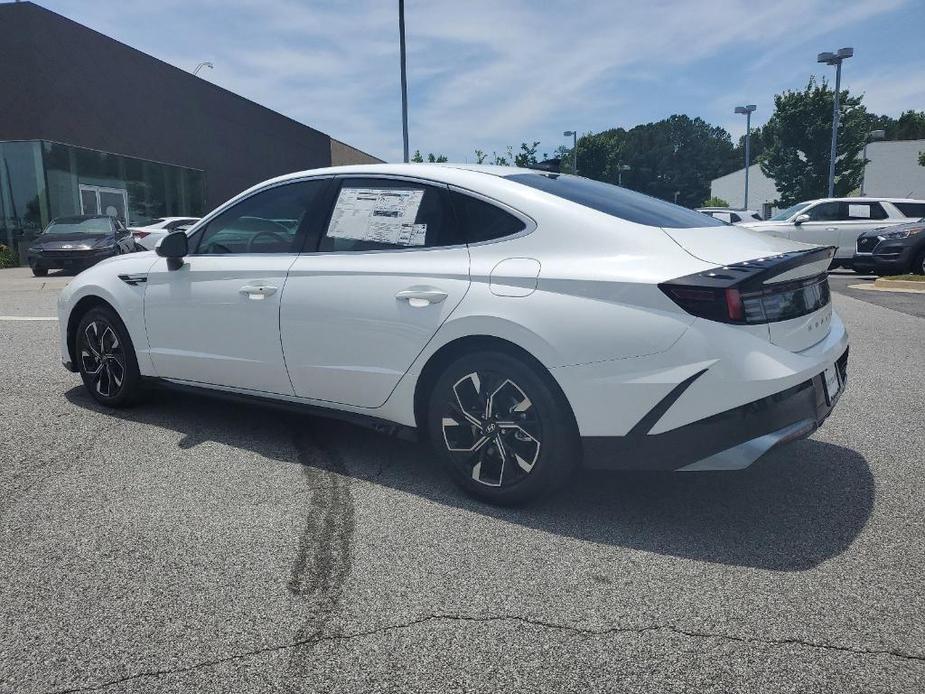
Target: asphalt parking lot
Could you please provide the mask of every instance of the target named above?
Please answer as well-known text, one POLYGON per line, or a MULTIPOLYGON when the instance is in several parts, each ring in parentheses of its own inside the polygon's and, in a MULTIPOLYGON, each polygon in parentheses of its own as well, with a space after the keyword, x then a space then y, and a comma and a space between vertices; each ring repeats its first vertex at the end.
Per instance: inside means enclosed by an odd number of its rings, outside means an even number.
POLYGON ((130 411, 106 412, 85 395, 76 376, 60 368, 55 321, 10 319, 53 317, 56 291, 68 277, 35 278, 14 269, 0 272, 0 692, 330 691, 819 692, 920 692, 925 690, 925 422, 925 320, 912 310, 889 309, 890 297, 855 298, 834 279, 834 301, 852 335, 849 388, 821 431, 737 473, 583 474, 564 494, 519 511, 496 509, 465 498, 433 467, 428 449, 340 423, 181 395, 157 395, 130 411))

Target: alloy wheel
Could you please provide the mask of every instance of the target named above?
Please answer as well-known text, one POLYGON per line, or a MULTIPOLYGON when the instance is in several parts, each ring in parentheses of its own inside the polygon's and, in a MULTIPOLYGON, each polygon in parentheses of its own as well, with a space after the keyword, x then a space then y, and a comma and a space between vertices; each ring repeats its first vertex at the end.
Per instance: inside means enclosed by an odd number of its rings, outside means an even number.
POLYGON ((445 445, 459 468, 476 482, 492 487, 510 486, 520 481, 532 472, 540 454, 542 433, 537 408, 519 385, 509 378, 491 371, 474 371, 462 377, 454 384, 447 400, 442 420, 442 431, 445 445))
POLYGON ((126 374, 124 353, 117 334, 107 322, 97 319, 87 324, 82 336, 80 347, 81 368, 90 380, 95 391, 102 397, 109 398, 116 396, 122 389, 126 374))

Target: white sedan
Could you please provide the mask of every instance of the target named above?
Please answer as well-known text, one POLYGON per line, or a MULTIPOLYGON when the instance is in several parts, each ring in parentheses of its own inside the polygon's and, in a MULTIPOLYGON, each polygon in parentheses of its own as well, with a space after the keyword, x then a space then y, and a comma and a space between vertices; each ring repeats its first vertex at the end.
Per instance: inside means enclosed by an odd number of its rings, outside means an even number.
POLYGON ((168 234, 172 231, 183 228, 187 228, 199 220, 199 218, 193 217, 165 217, 153 220, 148 225, 137 227, 131 227, 131 231, 136 243, 144 249, 149 250, 153 250, 159 240, 168 234))
POLYGON ((832 307, 826 273, 834 250, 762 235, 632 191, 582 178, 517 168, 414 164, 338 167, 285 175, 249 189, 208 215, 186 234, 177 231, 160 241, 156 253, 136 253, 102 262, 77 276, 60 295, 61 355, 66 367, 80 374, 89 393, 104 406, 122 407, 136 399, 145 384, 199 389, 213 394, 273 401, 429 440, 450 476, 470 493, 496 503, 518 503, 560 487, 577 465, 616 469, 727 470, 744 468, 778 444, 809 435, 827 417, 845 384, 848 350, 846 330, 832 307))

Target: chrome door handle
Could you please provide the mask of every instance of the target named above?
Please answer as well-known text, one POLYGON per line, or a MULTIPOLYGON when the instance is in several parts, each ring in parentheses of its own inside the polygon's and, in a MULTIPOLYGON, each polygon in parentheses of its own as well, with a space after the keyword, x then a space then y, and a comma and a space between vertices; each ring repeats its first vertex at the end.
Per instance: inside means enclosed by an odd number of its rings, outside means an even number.
POLYGON ((278 287, 270 285, 245 285, 239 289, 239 293, 246 295, 252 300, 262 300, 278 291, 278 287))
POLYGON ((410 306, 419 308, 444 301, 448 296, 446 292, 435 288, 427 287, 413 287, 408 289, 401 291, 396 294, 396 299, 400 301, 408 301, 410 306))
POLYGON ((839 229, 836 227, 826 227, 825 231, 836 231, 839 229))

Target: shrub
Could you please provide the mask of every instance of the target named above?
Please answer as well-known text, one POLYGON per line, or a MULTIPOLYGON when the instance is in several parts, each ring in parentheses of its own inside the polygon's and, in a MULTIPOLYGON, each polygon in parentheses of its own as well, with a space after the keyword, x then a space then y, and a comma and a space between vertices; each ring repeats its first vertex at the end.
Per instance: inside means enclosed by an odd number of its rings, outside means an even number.
POLYGON ((715 197, 711 197, 702 204, 702 207, 729 207, 729 203, 721 198, 715 197))
POLYGON ((11 250, 11 249, 0 243, 0 269, 5 268, 16 267, 18 264, 18 260, 11 250))

